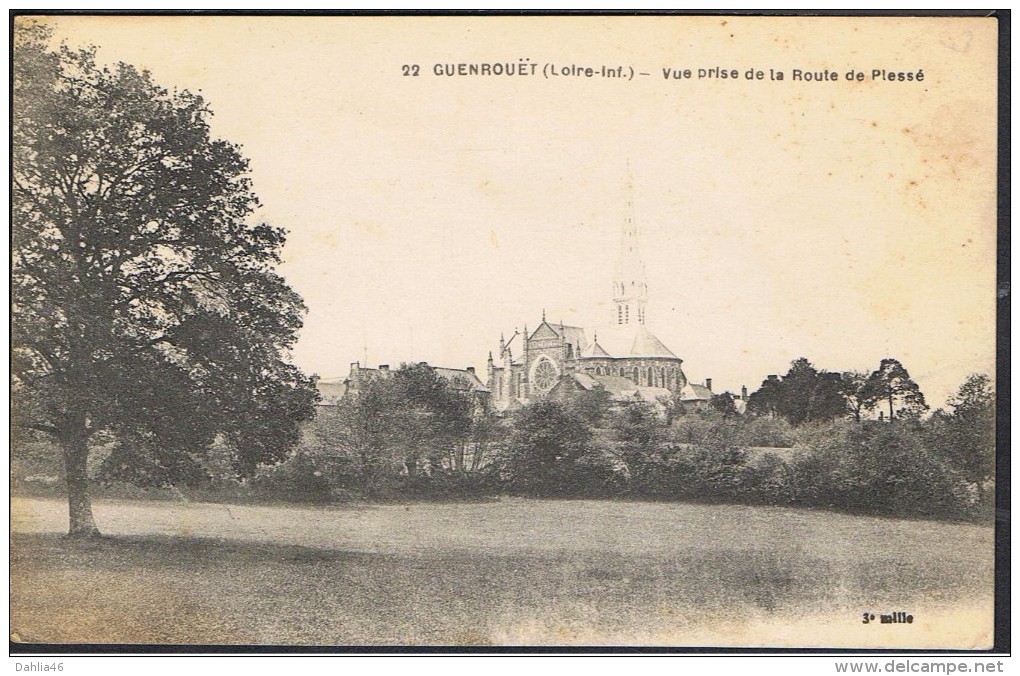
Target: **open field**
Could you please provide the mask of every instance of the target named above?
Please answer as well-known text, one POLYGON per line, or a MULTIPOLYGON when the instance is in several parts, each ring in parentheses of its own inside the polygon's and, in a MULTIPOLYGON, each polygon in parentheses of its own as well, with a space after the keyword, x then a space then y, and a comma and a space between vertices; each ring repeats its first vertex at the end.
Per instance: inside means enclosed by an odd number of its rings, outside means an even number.
POLYGON ((60 537, 66 527, 66 505, 58 500, 12 499, 11 625, 15 640, 35 642, 358 645, 401 644, 464 645, 518 644, 977 647, 991 644, 993 529, 971 525, 873 518, 782 508, 595 501, 546 501, 506 499, 495 502, 325 508, 150 502, 98 502, 96 519, 107 538, 93 543, 72 543, 60 537), (912 624, 862 624, 862 612, 906 611, 916 618, 912 624))

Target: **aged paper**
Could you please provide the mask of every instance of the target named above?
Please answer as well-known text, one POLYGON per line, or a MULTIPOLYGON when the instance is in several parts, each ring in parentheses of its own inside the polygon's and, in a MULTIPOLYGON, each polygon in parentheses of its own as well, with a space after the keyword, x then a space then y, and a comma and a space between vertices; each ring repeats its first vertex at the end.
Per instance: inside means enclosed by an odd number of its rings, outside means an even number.
MULTIPOLYGON (((499 387, 500 332, 514 349, 545 321, 558 336, 585 326, 584 349, 609 341, 625 315, 614 286, 625 222, 639 230, 644 281, 639 318, 666 352, 682 360, 685 378, 716 393, 751 390, 801 356, 830 371, 870 370, 891 355, 907 365, 933 410, 942 406, 970 373, 995 374, 997 23, 987 18, 656 16, 486 17, 35 16, 70 47, 96 46, 99 64, 125 62, 149 71, 161 86, 200 92, 212 111, 211 134, 242 146, 265 221, 289 231, 280 272, 309 307, 292 360, 327 383, 339 383, 357 368, 420 362, 474 372, 489 391, 499 387)), ((46 539, 39 554, 78 584, 79 605, 62 611, 51 574, 32 570, 32 551, 17 552, 12 581, 14 640, 45 643, 144 643, 728 646, 977 649, 992 645, 994 533, 990 523, 871 517, 784 507, 731 506, 724 517, 705 504, 548 501, 535 513, 521 497, 479 505, 286 507, 102 500, 94 508, 103 534, 136 542, 112 571, 84 568, 88 556, 46 539), (163 575, 136 537, 200 537, 195 550, 163 575), (190 581, 212 569, 233 601, 188 591, 190 581), (434 571, 402 587, 380 571, 405 564, 434 571), (167 626, 144 615, 144 598, 167 609, 167 626), (299 608, 320 607, 307 622, 299 608), (236 556, 238 575, 222 571, 236 556)), ((17 535, 66 532, 66 507, 57 499, 13 497, 12 530, 17 535)), ((673 382, 665 368, 640 378, 667 391, 673 382)))

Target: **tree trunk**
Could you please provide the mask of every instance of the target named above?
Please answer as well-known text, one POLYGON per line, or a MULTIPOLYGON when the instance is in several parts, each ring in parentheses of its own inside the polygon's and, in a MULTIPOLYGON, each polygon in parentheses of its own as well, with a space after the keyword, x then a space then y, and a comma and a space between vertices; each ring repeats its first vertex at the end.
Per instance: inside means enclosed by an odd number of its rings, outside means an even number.
POLYGON ((462 442, 457 442, 455 449, 455 454, 454 458, 455 462, 455 469, 462 473, 465 471, 465 463, 466 443, 462 442))
POLYGON ((892 394, 890 393, 888 398, 889 408, 889 422, 891 423, 894 418, 894 399, 892 394))
POLYGON ((64 460, 69 506, 69 527, 68 536, 72 538, 94 538, 100 535, 93 516, 89 487, 89 480, 87 470, 87 461, 89 452, 86 434, 82 431, 64 442, 64 460))

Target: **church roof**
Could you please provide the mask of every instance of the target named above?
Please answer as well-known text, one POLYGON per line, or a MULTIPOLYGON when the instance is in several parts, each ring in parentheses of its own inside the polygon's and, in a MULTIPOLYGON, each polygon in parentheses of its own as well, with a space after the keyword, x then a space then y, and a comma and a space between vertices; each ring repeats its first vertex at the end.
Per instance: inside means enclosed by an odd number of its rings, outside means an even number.
POLYGON ((638 324, 626 326, 616 326, 606 329, 598 329, 598 344, 606 355, 591 354, 585 356, 638 357, 659 357, 678 358, 668 348, 643 325, 638 324))
POLYGON ((609 353, 596 341, 591 345, 589 347, 582 356, 589 357, 610 357, 609 353))
POLYGON ((651 403, 657 403, 663 398, 667 399, 671 397, 671 391, 666 388, 647 386, 638 386, 635 398, 651 403))
POLYGON ((585 373, 576 373, 574 376, 574 380, 585 390, 590 390, 600 385, 599 383, 592 375, 585 373))
POLYGON ((597 381, 606 391, 615 396, 623 395, 628 397, 632 396, 637 390, 637 385, 631 380, 622 376, 600 375, 592 375, 591 377, 597 381))
POLYGON ((575 352, 580 353, 588 347, 588 343, 585 331, 582 327, 564 325, 543 320, 543 322, 530 334, 529 338, 533 339, 537 337, 542 337, 543 328, 546 328, 556 336, 561 338, 566 342, 574 346, 575 352))
POLYGON ((658 405, 663 398, 670 398, 671 391, 665 388, 636 385, 631 379, 620 376, 598 375, 586 373, 578 373, 573 376, 575 382, 584 390, 603 389, 608 393, 613 401, 624 402, 643 401, 658 405))

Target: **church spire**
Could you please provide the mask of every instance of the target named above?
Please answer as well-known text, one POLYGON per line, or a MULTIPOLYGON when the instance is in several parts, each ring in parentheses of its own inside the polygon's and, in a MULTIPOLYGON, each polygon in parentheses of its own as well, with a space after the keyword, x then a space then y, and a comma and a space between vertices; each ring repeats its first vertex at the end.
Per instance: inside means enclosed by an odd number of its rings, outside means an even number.
POLYGON ((625 187, 625 209, 622 230, 621 247, 615 270, 612 308, 614 313, 613 322, 618 325, 644 324, 647 299, 647 287, 644 264, 641 256, 639 232, 634 215, 634 184, 628 160, 628 175, 625 187))

